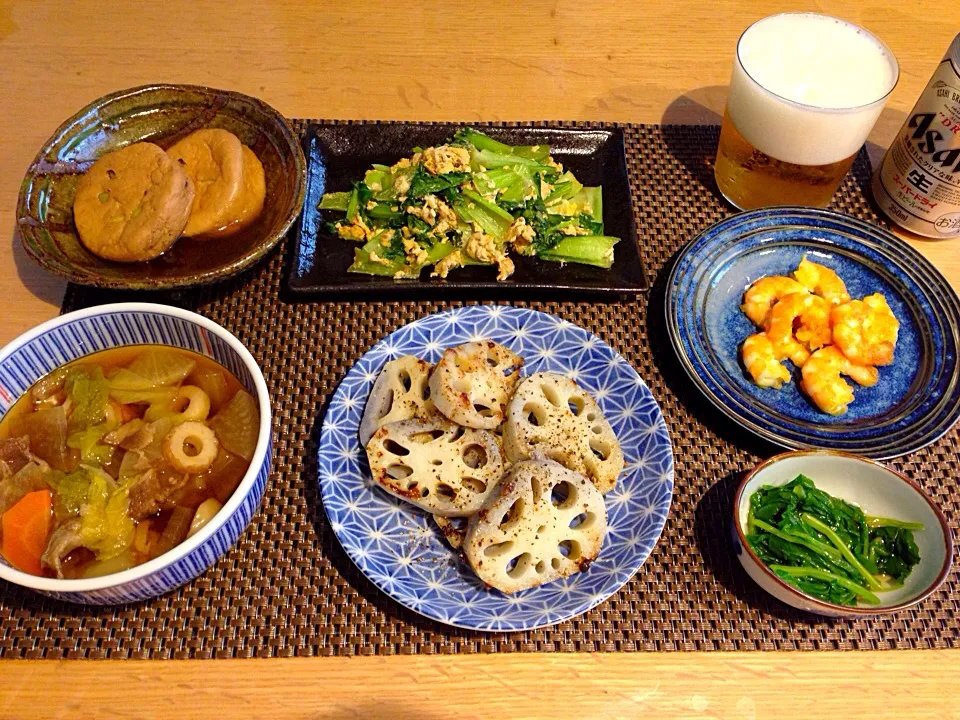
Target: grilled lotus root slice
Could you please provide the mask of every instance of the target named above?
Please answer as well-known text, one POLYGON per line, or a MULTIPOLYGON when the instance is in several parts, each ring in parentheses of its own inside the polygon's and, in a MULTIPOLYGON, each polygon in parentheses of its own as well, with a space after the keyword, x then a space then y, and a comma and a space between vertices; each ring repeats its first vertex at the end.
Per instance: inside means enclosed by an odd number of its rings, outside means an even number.
POLYGON ((366 446, 375 432, 386 423, 417 418, 427 418, 436 411, 429 397, 428 379, 433 366, 411 354, 386 362, 377 378, 368 398, 359 428, 359 437, 362 445, 366 446))
POLYGON ((526 378, 521 382, 507 408, 504 437, 504 448, 509 461, 516 462, 530 458, 536 450, 570 469, 588 477, 603 494, 611 490, 624 466, 623 453, 615 434, 593 398, 570 378, 552 373, 539 373, 526 378))
POLYGON ((474 571, 483 582, 505 593, 512 593, 566 577, 583 570, 598 556, 607 528, 606 511, 602 495, 588 479, 551 460, 539 458, 518 463, 503 478, 479 512, 470 519, 463 545, 463 552, 474 571))
POLYGON ((432 518, 443 536, 445 541, 454 549, 460 549, 462 545, 466 532, 466 518, 448 518, 433 514, 432 518))
POLYGON ((503 421, 505 405, 520 379, 519 371, 524 362, 522 358, 496 342, 486 340, 468 343, 446 350, 430 377, 431 398, 440 412, 454 422, 467 427, 493 430, 503 421))
POLYGON ((505 471, 505 465, 497 439, 492 432, 462 428, 438 417, 432 420, 405 420, 384 425, 373 435, 366 449, 374 481, 389 493, 434 514, 446 517, 461 517, 470 515, 478 511, 505 471))

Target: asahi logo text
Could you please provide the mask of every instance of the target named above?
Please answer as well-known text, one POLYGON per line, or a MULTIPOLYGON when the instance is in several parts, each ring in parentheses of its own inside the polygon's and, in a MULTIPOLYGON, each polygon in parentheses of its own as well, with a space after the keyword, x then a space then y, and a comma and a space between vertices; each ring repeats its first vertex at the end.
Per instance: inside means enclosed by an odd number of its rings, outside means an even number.
POLYGON ((908 127, 914 130, 911 137, 919 153, 929 156, 930 164, 937 165, 950 172, 960 172, 960 147, 942 149, 941 146, 947 138, 940 130, 932 127, 937 118, 937 113, 918 113, 909 118, 908 127))

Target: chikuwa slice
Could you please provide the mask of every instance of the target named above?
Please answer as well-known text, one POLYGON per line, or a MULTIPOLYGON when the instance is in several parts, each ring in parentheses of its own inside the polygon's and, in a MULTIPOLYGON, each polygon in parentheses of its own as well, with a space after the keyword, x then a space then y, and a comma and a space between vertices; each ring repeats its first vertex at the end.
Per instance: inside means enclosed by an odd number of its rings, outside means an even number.
POLYGON ((491 493, 505 471, 505 464, 496 437, 492 432, 459 427, 437 416, 430 420, 406 420, 383 425, 373 436, 367 446, 367 456, 374 481, 387 492, 441 517, 464 517, 477 512, 491 493))
POLYGON ((516 462, 532 457, 536 450, 571 470, 586 475, 603 494, 611 490, 624 466, 624 457, 616 436, 594 399, 571 379, 554 373, 539 373, 523 379, 508 405, 504 433, 504 449, 509 461, 516 462))
POLYGON ((426 362, 412 355, 406 355, 386 363, 377 378, 368 398, 360 424, 359 433, 361 444, 365 447, 375 432, 384 424, 418 417, 425 418, 434 412, 433 404, 429 397, 428 379, 433 366, 426 362))
POLYGON ((462 549, 473 570, 484 583, 505 593, 513 593, 540 585, 585 570, 598 555, 607 529, 607 518, 603 497, 591 481, 553 461, 539 457, 515 464, 497 486, 480 511, 470 519, 462 549))
POLYGON ((431 398, 440 412, 452 421, 466 427, 491 430, 497 427, 504 418, 505 407, 520 378, 519 372, 524 362, 522 358, 496 342, 487 340, 468 343, 446 350, 430 377, 431 398))

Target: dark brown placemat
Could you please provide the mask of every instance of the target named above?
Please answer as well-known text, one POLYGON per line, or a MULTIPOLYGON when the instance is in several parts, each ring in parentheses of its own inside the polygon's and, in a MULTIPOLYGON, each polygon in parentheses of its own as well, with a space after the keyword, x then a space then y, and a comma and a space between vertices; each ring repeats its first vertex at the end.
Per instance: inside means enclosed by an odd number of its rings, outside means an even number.
MULTIPOLYGON (((692 235, 731 212, 716 193, 709 162, 718 140, 717 127, 626 126, 627 150, 638 232, 654 291, 638 300, 602 304, 534 301, 520 304, 560 315, 598 334, 638 369, 664 409, 676 452, 676 486, 672 509, 659 545, 635 577, 608 601, 578 618, 547 629, 512 634, 468 632, 423 619, 384 596, 357 571, 328 528, 318 494, 315 457, 317 433, 327 399, 350 366, 381 337, 405 323, 457 302, 355 302, 289 303, 279 297, 289 242, 255 269, 227 283, 193 292, 144 297, 69 288, 63 310, 136 297, 194 308, 236 333, 260 362, 272 394, 276 416, 275 470, 262 506, 236 546, 210 570, 184 588, 153 601, 112 608, 84 608, 56 602, 6 584, 0 603, 0 656, 10 658, 199 658, 253 656, 582 651, 911 648, 956 647, 960 642, 960 588, 952 575, 942 590, 916 608, 896 615, 851 621, 822 619, 792 610, 767 596, 743 572, 729 547, 727 522, 737 475, 776 449, 729 427, 683 377, 663 329, 663 283, 669 259, 692 235)), ((957 432, 929 448, 892 463, 931 491, 956 529, 960 499, 957 432)), ((850 214, 879 222, 865 196, 870 170, 865 154, 860 155, 834 206, 850 214)))

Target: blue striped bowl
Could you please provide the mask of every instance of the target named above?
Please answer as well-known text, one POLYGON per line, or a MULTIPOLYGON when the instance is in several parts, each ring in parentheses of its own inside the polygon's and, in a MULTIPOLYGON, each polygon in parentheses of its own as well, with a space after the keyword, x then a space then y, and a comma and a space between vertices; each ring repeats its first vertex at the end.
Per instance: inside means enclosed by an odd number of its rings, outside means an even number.
POLYGON ((120 346, 142 344, 161 344, 185 348, 212 358, 229 369, 258 400, 260 416, 259 438, 251 465, 234 494, 210 523, 172 550, 148 562, 125 571, 97 578, 68 580, 39 577, 16 570, 0 558, 0 578, 62 600, 84 604, 104 605, 138 601, 161 595, 195 578, 218 560, 232 546, 250 521, 262 498, 271 467, 271 407, 266 383, 254 358, 236 337, 214 322, 194 313, 165 305, 142 303, 125 303, 98 306, 60 316, 29 331, 0 350, 0 418, 35 381, 61 365, 94 352, 120 346))

